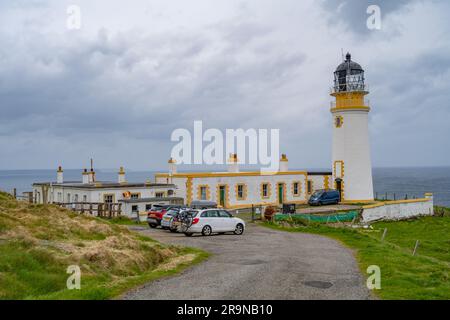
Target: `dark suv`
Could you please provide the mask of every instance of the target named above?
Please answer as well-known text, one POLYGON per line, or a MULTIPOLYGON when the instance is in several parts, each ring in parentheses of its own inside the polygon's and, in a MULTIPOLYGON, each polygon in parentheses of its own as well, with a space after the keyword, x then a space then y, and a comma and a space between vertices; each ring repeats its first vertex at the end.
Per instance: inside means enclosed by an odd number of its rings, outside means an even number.
POLYGON ((335 190, 328 189, 324 190, 318 190, 313 193, 309 199, 308 204, 311 205, 317 205, 338 204, 340 201, 340 194, 338 190, 335 190))

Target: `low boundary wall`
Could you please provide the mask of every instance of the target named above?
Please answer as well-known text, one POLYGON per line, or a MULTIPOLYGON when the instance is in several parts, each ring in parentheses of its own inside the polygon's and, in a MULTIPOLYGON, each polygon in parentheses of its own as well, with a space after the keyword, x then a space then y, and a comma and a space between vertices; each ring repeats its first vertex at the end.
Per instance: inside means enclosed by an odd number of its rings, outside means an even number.
POLYGON ((418 199, 404 200, 380 202, 375 204, 363 206, 362 219, 363 222, 370 222, 378 220, 400 220, 419 216, 432 215, 434 214, 433 203, 433 195, 430 193, 426 193, 424 198, 418 199))

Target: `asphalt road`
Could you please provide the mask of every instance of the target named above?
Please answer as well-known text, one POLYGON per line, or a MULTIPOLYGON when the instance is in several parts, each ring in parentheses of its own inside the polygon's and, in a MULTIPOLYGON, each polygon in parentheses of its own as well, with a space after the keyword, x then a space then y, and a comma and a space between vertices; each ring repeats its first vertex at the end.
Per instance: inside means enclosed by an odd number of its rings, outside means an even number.
POLYGON ((207 237, 200 236, 186 237, 182 234, 174 234, 161 230, 151 230, 147 229, 140 231, 161 242, 201 248, 213 254, 208 260, 185 271, 179 275, 154 281, 127 293, 122 298, 131 299, 262 299, 370 299, 370 293, 365 286, 365 281, 358 268, 352 251, 333 240, 322 236, 277 231, 249 224, 243 236, 227 235, 219 235, 207 237))

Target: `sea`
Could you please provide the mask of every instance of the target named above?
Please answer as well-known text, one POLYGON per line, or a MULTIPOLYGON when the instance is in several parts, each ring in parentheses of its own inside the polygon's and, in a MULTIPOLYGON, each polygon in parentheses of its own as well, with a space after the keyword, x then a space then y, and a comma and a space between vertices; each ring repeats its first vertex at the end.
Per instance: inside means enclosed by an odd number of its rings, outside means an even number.
MULTIPOLYGON (((425 192, 433 192, 435 205, 450 207, 450 167, 427 167, 417 168, 409 167, 407 168, 397 167, 395 168, 373 168, 373 176, 374 190, 377 199, 410 199, 423 197, 425 192)), ((33 182, 44 182, 55 181, 56 177, 56 170, 0 170, 0 190, 11 192, 15 187, 19 196, 26 191, 31 191, 33 182)), ((127 180, 130 182, 144 182, 148 180, 154 181, 154 176, 155 172, 147 171, 133 171, 127 170, 127 180)), ((97 180, 102 181, 117 181, 117 170, 97 169, 96 174, 97 180)), ((64 169, 64 181, 81 181, 81 169, 64 169)), ((307 169, 313 171, 315 169, 307 169)))

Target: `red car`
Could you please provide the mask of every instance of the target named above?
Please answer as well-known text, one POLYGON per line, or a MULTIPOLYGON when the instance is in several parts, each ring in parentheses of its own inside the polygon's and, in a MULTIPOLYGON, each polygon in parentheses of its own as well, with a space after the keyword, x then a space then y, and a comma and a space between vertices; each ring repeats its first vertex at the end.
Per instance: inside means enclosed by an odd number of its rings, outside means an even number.
POLYGON ((161 225, 161 221, 165 213, 170 209, 179 206, 169 205, 156 205, 148 212, 147 221, 148 223, 151 228, 155 228, 161 225))

